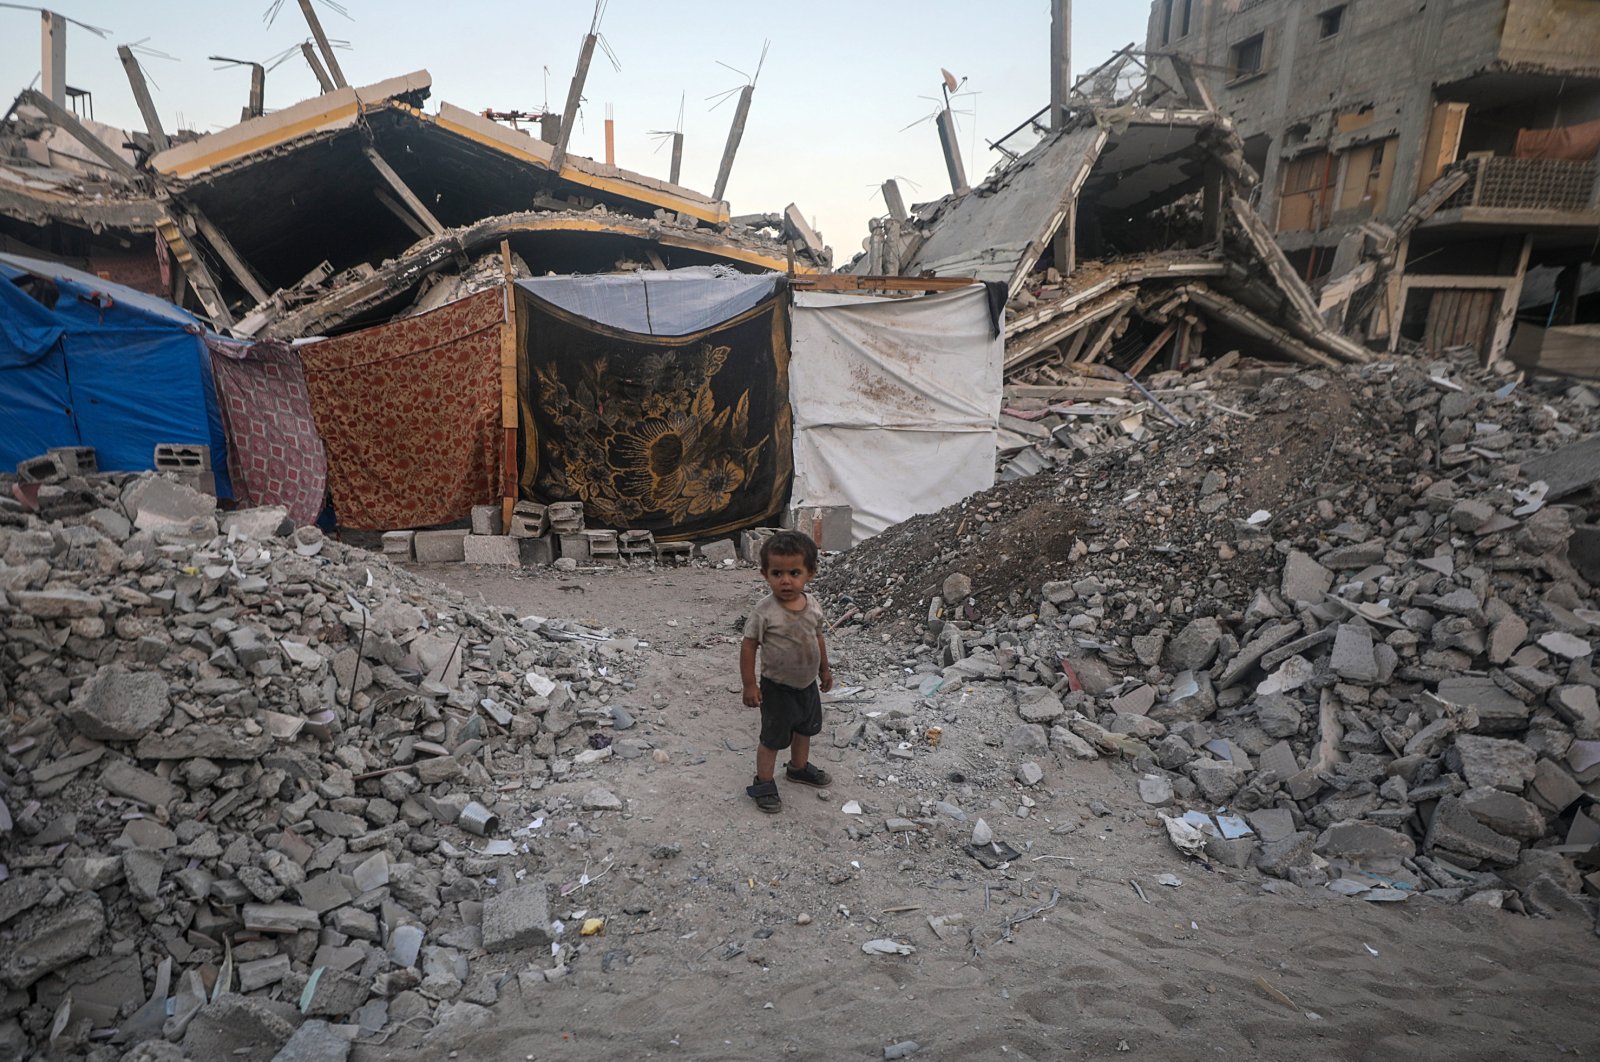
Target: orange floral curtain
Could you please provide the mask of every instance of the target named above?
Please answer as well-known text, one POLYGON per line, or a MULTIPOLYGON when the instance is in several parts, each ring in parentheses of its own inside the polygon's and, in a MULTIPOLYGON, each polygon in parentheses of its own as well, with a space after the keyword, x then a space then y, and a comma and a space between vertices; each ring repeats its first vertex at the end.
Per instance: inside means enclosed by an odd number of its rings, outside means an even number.
POLYGON ((419 527, 465 519, 474 505, 497 501, 500 438, 500 327, 504 317, 504 291, 484 291, 430 312, 299 348, 317 427, 326 447, 335 510, 342 526, 373 530, 419 527))
POLYGON ((590 527, 650 530, 663 539, 704 538, 777 521, 792 481, 792 421, 788 398, 788 332, 785 291, 726 321, 690 335, 662 337, 621 331, 575 315, 519 288, 519 389, 522 405, 521 489, 524 496, 544 502, 582 500, 590 527))

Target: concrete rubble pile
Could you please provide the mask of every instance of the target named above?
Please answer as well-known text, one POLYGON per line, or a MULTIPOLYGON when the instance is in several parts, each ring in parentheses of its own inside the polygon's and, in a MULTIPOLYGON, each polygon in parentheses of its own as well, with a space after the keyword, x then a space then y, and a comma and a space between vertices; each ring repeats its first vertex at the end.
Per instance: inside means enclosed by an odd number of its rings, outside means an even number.
MULTIPOLYGON (((41 489, 36 513, 0 502, 0 695, 7 731, 0 767, 0 1056, 38 1050, 100 1058, 243 1058, 344 1058, 353 1041, 477 1020, 495 1000, 509 949, 550 962, 552 934, 539 840, 525 824, 569 806, 568 798, 535 796, 545 784, 582 780, 604 759, 643 752, 609 736, 633 723, 621 702, 634 641, 562 621, 517 617, 423 582, 379 556, 327 539, 314 527, 293 528, 277 508, 218 513, 211 498, 158 476, 73 476, 41 489)), ((598 788, 584 807, 621 806, 598 788)), ((573 950, 563 944, 554 962, 559 972, 573 950)))
POLYGON ((920 626, 922 644, 904 661, 908 682, 931 699, 997 682, 1014 692, 1017 716, 990 737, 1016 757, 1106 755, 1129 761, 1140 797, 1167 821, 1175 843, 1214 863, 1263 871, 1273 888, 1324 889, 1373 901, 1426 897, 1593 921, 1600 883, 1600 677, 1593 665, 1600 624, 1600 396, 1585 386, 1515 380, 1480 369, 1469 353, 1458 359, 1276 374, 1218 373, 1217 395, 1229 408, 1145 444, 1082 457, 1064 471, 1003 484, 952 509, 908 522, 840 557, 818 584, 835 606, 855 609, 854 622, 920 626))

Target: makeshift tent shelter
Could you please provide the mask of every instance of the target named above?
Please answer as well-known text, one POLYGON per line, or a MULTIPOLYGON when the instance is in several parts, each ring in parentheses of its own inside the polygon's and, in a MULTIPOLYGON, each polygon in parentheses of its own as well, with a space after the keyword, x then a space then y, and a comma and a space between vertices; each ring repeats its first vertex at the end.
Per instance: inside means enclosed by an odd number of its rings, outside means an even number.
POLYGON ((110 471, 139 471, 153 469, 155 446, 165 443, 202 445, 210 448, 219 497, 231 497, 223 429, 212 381, 210 360, 201 323, 187 312, 160 299, 56 263, 0 253, 0 408, 5 414, 0 436, 0 467, 11 466, 58 446, 94 446, 99 469, 110 471), (51 306, 23 289, 28 285, 37 292, 52 285, 56 298, 51 306))
POLYGON ((507 295, 502 289, 480 292, 431 312, 299 347, 317 429, 326 447, 335 509, 343 526, 364 529, 394 529, 444 523, 467 517, 473 505, 492 503, 498 496, 500 465, 500 350, 507 295))
POLYGON ((790 395, 795 417, 793 506, 852 506, 852 541, 860 541, 914 515, 936 511, 993 485, 1004 350, 1003 327, 986 284, 977 284, 947 292, 900 298, 799 291, 794 300, 790 395))
POLYGON ((787 498, 792 470, 786 310, 777 274, 751 276, 706 267, 615 276, 518 280, 519 388, 522 410, 521 492, 541 500, 581 500, 594 526, 650 530, 663 539, 708 537, 778 520, 787 498))

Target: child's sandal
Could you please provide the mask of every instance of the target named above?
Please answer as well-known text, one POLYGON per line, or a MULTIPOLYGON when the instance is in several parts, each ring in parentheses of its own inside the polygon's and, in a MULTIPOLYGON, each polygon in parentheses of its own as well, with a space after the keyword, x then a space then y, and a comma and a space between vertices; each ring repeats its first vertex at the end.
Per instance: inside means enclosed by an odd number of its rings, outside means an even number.
POLYGON ((797 769, 791 765, 786 766, 786 778, 792 781, 815 787, 825 787, 831 783, 831 778, 826 771, 818 768, 813 763, 807 763, 805 767, 797 769))
POLYGON ((756 777, 754 784, 747 786, 746 793, 753 798, 759 810, 765 813, 774 814, 782 810, 781 800, 775 780, 762 781, 756 777))

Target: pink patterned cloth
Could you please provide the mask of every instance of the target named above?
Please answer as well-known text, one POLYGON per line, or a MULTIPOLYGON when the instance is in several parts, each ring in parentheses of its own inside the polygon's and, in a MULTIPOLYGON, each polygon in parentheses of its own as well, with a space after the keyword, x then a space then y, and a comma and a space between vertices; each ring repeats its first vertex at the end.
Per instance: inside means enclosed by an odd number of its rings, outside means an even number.
POLYGON ((240 506, 283 505, 296 525, 313 524, 323 509, 328 475, 326 449, 316 429, 299 354, 287 344, 272 341, 247 344, 213 337, 208 339, 220 409, 228 439, 229 471, 240 506))

